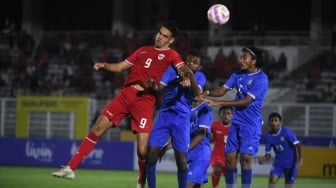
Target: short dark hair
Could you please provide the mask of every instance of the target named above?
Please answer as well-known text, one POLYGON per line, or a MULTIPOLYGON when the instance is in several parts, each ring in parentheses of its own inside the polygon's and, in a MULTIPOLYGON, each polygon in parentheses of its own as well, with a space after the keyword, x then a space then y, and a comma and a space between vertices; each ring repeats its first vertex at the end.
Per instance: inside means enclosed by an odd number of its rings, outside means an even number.
POLYGON ((268 117, 269 121, 270 119, 275 117, 279 118, 280 121, 282 121, 282 116, 277 112, 273 112, 269 115, 269 119, 268 117))
POLYGON ((176 22, 172 21, 168 21, 163 23, 159 26, 162 27, 164 27, 168 29, 172 34, 173 37, 177 37, 179 34, 179 30, 176 22))
POLYGON ((227 109, 231 110, 232 111, 233 110, 232 107, 225 106, 221 106, 219 110, 218 111, 219 114, 221 114, 221 112, 227 109))

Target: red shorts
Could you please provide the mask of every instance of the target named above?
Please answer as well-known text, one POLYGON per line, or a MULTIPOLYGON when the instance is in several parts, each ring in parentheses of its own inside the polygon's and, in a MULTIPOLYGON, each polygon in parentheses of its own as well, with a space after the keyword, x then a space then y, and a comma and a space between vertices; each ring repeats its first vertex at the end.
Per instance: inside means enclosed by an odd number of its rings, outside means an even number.
POLYGON ((109 102, 102 110, 101 113, 110 119, 114 126, 118 126, 118 125, 122 119, 129 115, 131 116, 131 127, 132 131, 139 133, 149 133, 151 130, 154 113, 155 103, 155 96, 149 93, 142 94, 142 93, 131 86, 126 86, 128 87, 123 87, 116 97, 109 102))
POLYGON ((225 166, 225 158, 222 156, 218 156, 214 155, 212 156, 211 157, 211 163, 210 161, 211 166, 214 166, 216 164, 220 164, 221 166, 225 166))

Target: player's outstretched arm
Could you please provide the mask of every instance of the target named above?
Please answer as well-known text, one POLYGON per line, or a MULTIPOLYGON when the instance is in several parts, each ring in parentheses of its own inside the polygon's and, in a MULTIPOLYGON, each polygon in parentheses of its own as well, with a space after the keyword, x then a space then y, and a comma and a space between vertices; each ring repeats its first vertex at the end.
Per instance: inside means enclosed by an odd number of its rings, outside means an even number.
POLYGON ((251 103, 253 100, 253 98, 251 96, 247 95, 244 99, 238 100, 216 100, 204 99, 205 102, 209 103, 209 105, 217 106, 218 105, 229 107, 244 107, 251 103))
POLYGON ((121 72, 125 70, 130 68, 132 65, 132 64, 125 62, 127 61, 121 61, 123 62, 115 63, 98 62, 96 62, 94 63, 93 68, 94 70, 98 70, 102 69, 112 72, 121 72))
POLYGON ((220 87, 210 90, 205 90, 204 95, 209 96, 216 97, 220 97, 227 93, 229 90, 228 88, 224 87, 220 87))
POLYGON ((229 89, 224 87, 220 87, 210 90, 205 90, 202 92, 201 93, 197 98, 197 100, 203 100, 208 96, 215 97, 219 97, 225 95, 225 92, 226 94, 228 90, 229 92, 229 89))

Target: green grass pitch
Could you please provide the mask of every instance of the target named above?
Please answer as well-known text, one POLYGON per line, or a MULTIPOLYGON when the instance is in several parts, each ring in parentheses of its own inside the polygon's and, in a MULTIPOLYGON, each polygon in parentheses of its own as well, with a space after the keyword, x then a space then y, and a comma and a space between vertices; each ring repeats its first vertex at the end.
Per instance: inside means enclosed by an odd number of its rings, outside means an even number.
MULTIPOLYGON (((73 180, 60 179, 51 176, 51 172, 57 170, 57 168, 46 168, 22 167, 0 166, 0 188, 136 188, 136 182, 137 172, 135 171, 98 170, 88 169, 77 169, 76 174, 76 178, 73 180)), ((299 177, 296 182, 294 187, 301 188, 311 188, 315 187, 322 188, 336 188, 336 178, 320 179, 316 178, 305 178, 299 177)), ((163 173, 161 172, 157 174, 157 188, 168 188, 177 187, 176 173, 163 173)), ((267 176, 255 176, 253 180, 253 187, 260 188, 267 187, 267 176)), ((224 178, 221 178, 220 186, 218 187, 224 188, 224 178)), ((283 187, 283 180, 281 179, 278 183, 278 187, 283 187)), ((211 188, 211 183, 209 182, 203 187, 207 188, 211 188)))

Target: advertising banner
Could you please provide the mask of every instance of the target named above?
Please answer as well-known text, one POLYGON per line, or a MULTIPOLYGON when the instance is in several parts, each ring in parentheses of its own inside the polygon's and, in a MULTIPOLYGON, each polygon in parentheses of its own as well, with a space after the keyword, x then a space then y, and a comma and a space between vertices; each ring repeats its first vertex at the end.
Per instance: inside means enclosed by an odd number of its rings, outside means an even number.
MULTIPOLYGON (((274 155, 272 152, 272 157, 269 161, 262 165, 258 165, 258 157, 263 156, 264 154, 265 148, 264 144, 259 147, 259 151, 257 154, 253 159, 253 173, 256 175, 268 175, 271 168, 272 163, 274 159, 274 155)), ((171 149, 166 152, 166 153, 162 158, 160 162, 157 163, 157 171, 168 172, 176 172, 177 170, 174 153, 172 149, 171 149)), ((133 163, 135 164, 134 169, 138 169, 137 163, 135 163, 137 159, 136 154, 134 157, 135 162, 133 163)), ((240 175, 240 165, 238 160, 238 172, 240 175)), ((208 170, 209 174, 212 170, 209 166, 208 170)))
MULTIPOLYGON (((76 151, 81 141, 69 140, 41 139, 26 139, 4 138, 0 138, 0 165, 38 166, 46 166, 59 167, 66 164, 71 157, 76 151)), ((94 149, 84 160, 79 167, 87 168, 108 169, 133 170, 134 142, 103 141, 99 141, 94 149)))
POLYGON ((315 177, 332 178, 336 178, 336 148, 332 148, 312 147, 303 147, 303 164, 299 171, 299 176, 310 177, 315 177))

